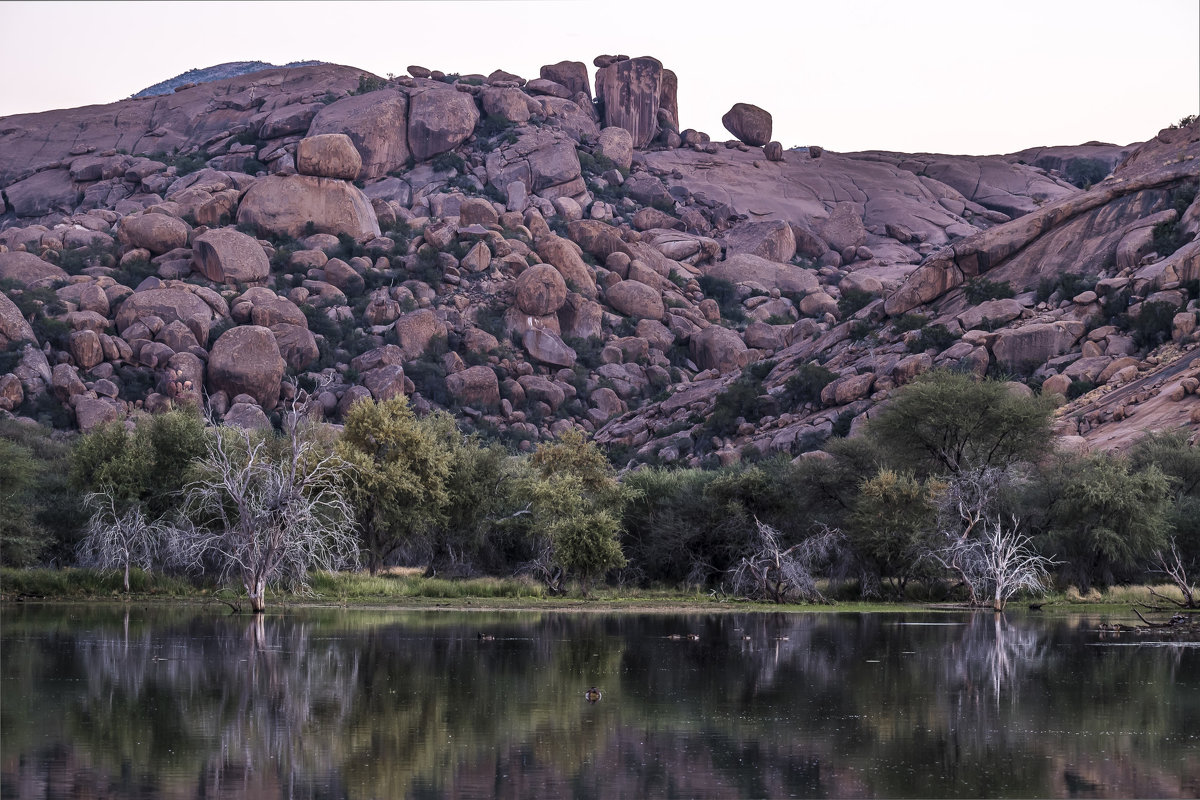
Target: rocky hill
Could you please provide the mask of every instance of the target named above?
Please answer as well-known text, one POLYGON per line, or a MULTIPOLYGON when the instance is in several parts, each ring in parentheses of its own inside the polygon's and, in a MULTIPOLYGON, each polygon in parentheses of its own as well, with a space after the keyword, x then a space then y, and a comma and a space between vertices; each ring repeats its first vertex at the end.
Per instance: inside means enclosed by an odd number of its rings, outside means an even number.
POLYGON ((390 80, 338 65, 270 69, 115 104, 0 118, 0 411, 85 428, 190 398, 230 424, 263 425, 297 391, 312 417, 337 422, 355 398, 407 393, 418 408, 449 407, 465 425, 525 447, 574 426, 590 431, 622 463, 724 463, 779 452, 799 456, 857 428, 896 387, 937 366, 1012 377, 1015 390, 1060 393, 1063 445, 1117 449, 1148 428, 1200 428, 1198 339, 1200 124, 1166 129, 1144 144, 1052 147, 993 157, 785 149, 773 140, 769 112, 736 102, 724 119, 728 142, 682 126, 674 73, 650 57, 600 56, 592 73, 581 61, 545 65, 538 76, 446 74, 417 66, 390 80))
POLYGON ((255 72, 282 67, 289 68, 318 65, 323 62, 313 61, 299 61, 281 65, 258 61, 242 61, 238 62, 228 62, 204 68, 195 68, 169 79, 161 81, 130 96, 134 99, 162 95, 203 83, 236 77, 255 72))

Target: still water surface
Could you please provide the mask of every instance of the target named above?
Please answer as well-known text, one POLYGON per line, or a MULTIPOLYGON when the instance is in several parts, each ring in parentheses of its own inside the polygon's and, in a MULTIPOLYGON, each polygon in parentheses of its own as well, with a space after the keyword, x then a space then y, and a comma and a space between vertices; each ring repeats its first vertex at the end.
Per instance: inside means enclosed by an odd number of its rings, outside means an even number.
POLYGON ((1200 648, 1100 635, 1095 620, 954 614, 706 614, 293 610, 254 618, 196 609, 7 605, 0 612, 0 798, 255 798, 1049 797, 1200 797, 1200 648), (583 694, 593 685, 603 693, 594 705, 583 694))

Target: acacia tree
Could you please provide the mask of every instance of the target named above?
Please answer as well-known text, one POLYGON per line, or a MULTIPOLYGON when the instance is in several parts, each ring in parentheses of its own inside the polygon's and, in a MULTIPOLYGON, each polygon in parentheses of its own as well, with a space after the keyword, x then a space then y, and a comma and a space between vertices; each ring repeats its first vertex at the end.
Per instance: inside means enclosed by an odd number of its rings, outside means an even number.
POLYGON ((344 463, 332 454, 324 453, 302 429, 294 412, 285 418, 285 436, 279 439, 225 426, 214 429, 205 456, 196 464, 196 477, 184 489, 184 507, 190 521, 180 538, 180 558, 194 569, 214 562, 222 580, 238 578, 246 592, 253 612, 264 611, 266 587, 284 583, 294 591, 307 591, 309 570, 318 569, 328 571, 357 566, 358 554, 351 509, 341 491, 344 463))
POLYGON ((103 569, 123 569, 123 586, 126 593, 130 592, 130 570, 133 565, 148 571, 158 559, 169 530, 160 520, 151 520, 146 517, 140 504, 129 504, 124 511, 119 511, 112 493, 91 493, 84 500, 85 507, 93 511, 87 523, 84 537, 78 545, 77 560, 81 566, 103 569))
POLYGON ((337 453, 348 467, 347 494, 372 576, 397 549, 413 541, 420 532, 442 519, 449 497, 446 486, 452 467, 451 450, 440 445, 436 431, 445 426, 440 419, 416 420, 403 394, 384 401, 365 399, 356 402, 346 414, 344 431, 337 445, 337 453))
POLYGON ((521 483, 519 493, 528 499, 534 535, 540 540, 539 555, 529 569, 539 574, 553 592, 564 592, 567 578, 573 575, 579 578, 586 596, 593 581, 612 568, 624 566, 626 562, 619 541, 621 510, 625 501, 625 495, 607 460, 595 445, 576 430, 569 430, 553 443, 542 443, 529 459, 530 472, 521 483))

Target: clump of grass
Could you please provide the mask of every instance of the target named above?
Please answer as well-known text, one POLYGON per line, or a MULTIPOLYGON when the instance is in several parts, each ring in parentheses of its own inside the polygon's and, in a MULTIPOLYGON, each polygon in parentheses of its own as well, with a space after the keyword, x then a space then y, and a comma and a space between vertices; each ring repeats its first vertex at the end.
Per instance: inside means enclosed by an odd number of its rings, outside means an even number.
POLYGON ((544 587, 527 579, 486 577, 470 579, 448 579, 424 576, 419 574, 384 574, 373 576, 363 573, 321 573, 313 575, 310 583, 314 593, 322 599, 356 600, 378 600, 421 597, 443 599, 494 598, 541 598, 546 596, 544 587))
MULTIPOLYGON (((3 587, 2 595, 6 598, 23 597, 70 599, 82 599, 106 597, 124 597, 122 572, 115 570, 102 570, 75 568, 53 569, 22 569, 0 568, 0 583, 3 587)), ((149 573, 133 567, 130 572, 130 594, 142 596, 175 597, 193 597, 201 592, 188 579, 156 573, 149 573)))

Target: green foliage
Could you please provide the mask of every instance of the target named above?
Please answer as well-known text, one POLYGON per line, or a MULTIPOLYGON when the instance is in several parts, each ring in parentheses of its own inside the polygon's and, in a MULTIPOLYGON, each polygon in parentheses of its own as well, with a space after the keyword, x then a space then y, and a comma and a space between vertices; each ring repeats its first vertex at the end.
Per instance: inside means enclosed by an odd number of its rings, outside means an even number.
POLYGON ((581 580, 586 594, 591 583, 611 569, 624 566, 626 562, 619 543, 621 511, 627 497, 603 453, 579 431, 573 429, 564 433, 557 441, 540 445, 529 459, 530 472, 521 483, 520 494, 529 499, 534 531, 548 543, 548 583, 560 589, 566 576, 576 576, 581 580))
POLYGON ((838 304, 839 314, 843 319, 853 315, 876 299, 877 295, 868 291, 854 287, 849 287, 842 290, 838 304))
POLYGON ((1059 568, 1059 576, 1087 592, 1093 585, 1106 586, 1140 575, 1141 566, 1152 553, 1167 542, 1172 481, 1153 463, 1134 472, 1127 458, 1105 454, 1094 454, 1081 457, 1057 459, 1047 466, 1033 486, 1035 498, 1030 505, 1045 510, 1041 523, 1043 552, 1052 552, 1065 563, 1059 568))
MULTIPOLYGON (((480 122, 477 128, 477 135, 482 139, 489 139, 498 135, 507 133, 516 127, 516 123, 499 114, 486 114, 480 122)), ((514 134, 513 142, 516 138, 514 134)))
POLYGON ((157 274, 157 267, 147 259, 141 258, 134 258, 126 261, 117 268, 112 275, 114 281, 131 288, 135 288, 148 277, 157 274))
POLYGON ((784 385, 785 391, 781 399, 785 408, 793 408, 806 403, 819 404, 822 389, 838 377, 836 373, 814 362, 809 361, 800 366, 787 380, 784 385))
POLYGON ((598 175, 613 169, 617 169, 616 164, 609 158, 601 153, 591 153, 581 148, 576 148, 582 171, 586 174, 591 174, 598 175))
POLYGON ((120 421, 103 425, 77 440, 71 459, 70 480, 80 492, 98 492, 112 495, 119 514, 134 504, 143 505, 151 519, 165 515, 176 507, 176 493, 184 487, 191 462, 205 452, 204 420, 196 413, 188 410, 175 410, 141 419, 135 430, 130 433, 120 421))
POLYGON ((1109 173, 1109 168, 1106 163, 1097 159, 1087 158, 1078 158, 1071 161, 1066 167, 1065 176, 1068 182, 1081 189, 1086 190, 1103 180, 1109 173))
POLYGON ((913 353, 921 353, 931 350, 942 351, 957 341, 958 337, 949 331, 944 324, 928 325, 921 329, 919 336, 908 342, 908 350, 913 353))
POLYGON ((1095 382, 1084 379, 1077 379, 1072 381, 1068 387, 1067 396, 1067 400, 1073 400, 1091 391, 1095 388, 1095 382))
POLYGON ((1142 303, 1135 317, 1125 314, 1121 315, 1118 320, 1132 335, 1135 344, 1141 348, 1152 348, 1170 340, 1173 320, 1177 309, 1172 303, 1165 301, 1151 301, 1142 303))
POLYGON ((337 444, 337 453, 349 467, 348 496, 371 572, 375 574, 395 551, 441 519, 449 498, 445 487, 451 468, 451 457, 425 420, 416 420, 403 394, 381 402, 368 398, 357 401, 346 414, 344 430, 337 444))
POLYGON ((69 443, 42 426, 33 426, 12 420, 0 420, 0 492, 0 564, 18 566, 52 562, 62 563, 70 558, 85 518, 78 493, 70 485, 67 478, 71 448, 69 443))
POLYGON ((928 317, 924 315, 911 313, 906 313, 897 317, 892 320, 892 327, 899 333, 924 329, 928 323, 928 317))
POLYGON ((968 302, 974 305, 990 300, 1011 298, 1015 295, 1009 281, 996 282, 982 277, 978 277, 968 282, 964 288, 965 294, 968 302))
POLYGON ((938 370, 921 376, 898 391, 891 401, 867 426, 867 433, 895 463, 914 469, 918 475, 955 473, 984 466, 1000 466, 1037 458, 1045 452, 1050 441, 1051 402, 1049 398, 1026 398, 1012 392, 1001 382, 992 380, 977 381, 969 375, 938 370))
POLYGON ((721 316, 734 322, 739 322, 745 320, 744 309, 738 297, 736 288, 732 282, 714 276, 702 275, 697 279, 701 290, 707 297, 714 299, 720 308, 721 316))
MULTIPOLYGON (((868 575, 889 582, 896 592, 902 594, 908 581, 918 574, 924 554, 930 549, 935 516, 935 497, 943 485, 932 479, 922 481, 910 473, 893 471, 885 468, 863 482, 849 518, 847 534, 851 548, 862 563, 868 575)), ((873 580, 867 580, 863 586, 866 594, 872 593, 873 580)))
POLYGON ((383 78, 364 73, 360 74, 357 88, 350 92, 351 95, 360 95, 386 88, 388 82, 383 78))
POLYGON ((1195 575, 1200 566, 1200 445, 1188 443, 1188 435, 1183 431, 1150 433, 1139 440, 1129 453, 1131 473, 1140 474, 1152 466, 1162 471, 1171 483, 1172 501, 1168 510, 1168 527, 1190 575, 1195 575))
POLYGON ((467 165, 464 159, 452 150, 438 154, 431 161, 432 168, 437 172, 443 172, 456 171, 461 174, 467 172, 467 165))
POLYGON ((1176 216, 1174 220, 1156 225, 1153 231, 1153 248, 1161 257, 1167 257, 1189 242, 1194 237, 1184 231, 1180 223, 1184 213, 1196 198, 1199 184, 1189 183, 1174 188, 1170 194, 1170 207, 1176 211, 1176 216))
POLYGON ((775 361, 764 361, 749 365, 743 371, 742 375, 716 397, 713 409, 704 428, 709 436, 728 436, 736 432, 740 419, 754 423, 773 410, 775 401, 764 393, 761 382, 774 366, 775 361))

